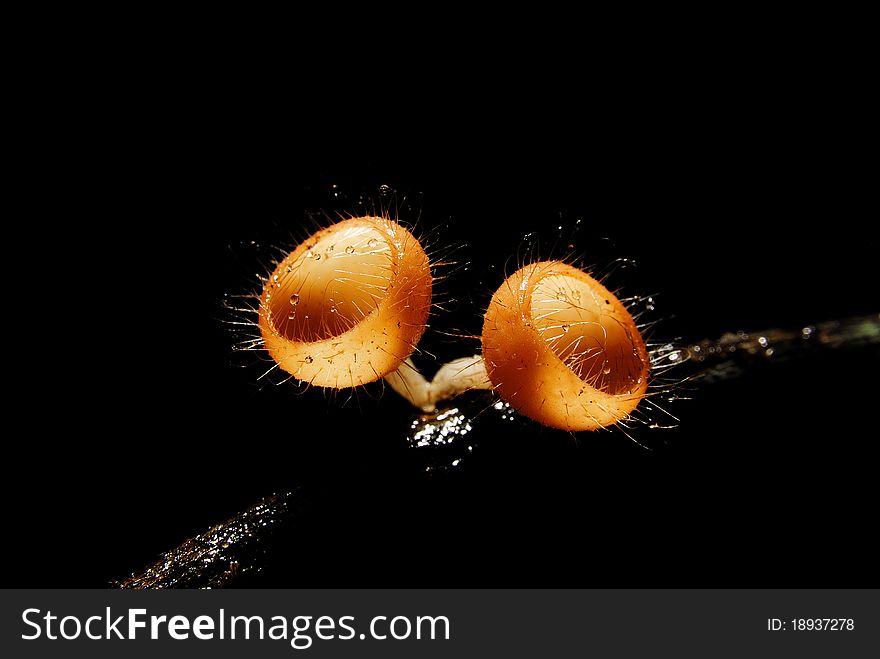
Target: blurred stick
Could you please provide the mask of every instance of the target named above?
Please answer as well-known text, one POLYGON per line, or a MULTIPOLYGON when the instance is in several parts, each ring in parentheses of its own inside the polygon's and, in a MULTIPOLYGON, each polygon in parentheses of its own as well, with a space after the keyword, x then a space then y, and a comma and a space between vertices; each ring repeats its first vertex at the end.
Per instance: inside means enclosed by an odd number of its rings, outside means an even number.
POLYGON ((291 499, 294 493, 286 492, 268 497, 225 522, 216 525, 184 542, 179 546, 161 555, 160 559, 142 571, 114 584, 115 587, 128 589, 193 588, 215 588, 224 587, 235 581, 260 571, 265 559, 266 547, 275 530, 291 519, 291 499))
POLYGON ((880 345, 880 313, 830 321, 791 330, 771 329, 758 332, 747 332, 727 333, 715 340, 706 340, 679 348, 669 346, 660 349, 661 357, 670 366, 677 362, 691 362, 685 370, 692 370, 691 378, 705 384, 737 378, 753 368, 762 364, 772 363, 777 364, 843 350, 851 351, 880 345))

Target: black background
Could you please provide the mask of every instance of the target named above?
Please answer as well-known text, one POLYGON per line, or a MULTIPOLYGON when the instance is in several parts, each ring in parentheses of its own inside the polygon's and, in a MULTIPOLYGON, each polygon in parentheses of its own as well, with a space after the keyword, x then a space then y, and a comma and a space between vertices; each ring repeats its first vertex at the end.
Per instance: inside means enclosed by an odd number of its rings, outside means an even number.
MULTIPOLYGON (((274 491, 303 485, 309 512, 258 586, 698 586, 876 586, 876 544, 869 530, 876 513, 876 351, 758 370, 737 381, 697 389, 673 410, 682 421, 676 430, 636 434, 654 450, 647 452, 616 432, 574 438, 525 422, 475 421, 476 451, 450 474, 420 474, 402 440, 412 412, 390 392, 349 402, 314 391, 297 397, 290 386, 260 386, 261 357, 234 357, 222 294, 248 291, 264 266, 248 241, 282 245, 309 230, 307 210, 354 211, 358 199, 385 203, 378 186, 388 185, 401 217, 442 247, 460 243, 453 259, 467 264, 439 286, 449 309, 432 320, 433 329, 477 333, 483 304, 523 254, 523 234, 537 231, 542 257, 582 219, 573 239, 588 265, 631 257, 639 266, 618 271, 612 283, 630 293, 657 293, 657 340, 700 340, 731 331, 802 325, 876 310, 876 252, 862 143, 860 91, 833 75, 776 76, 704 72, 583 96, 580 86, 467 90, 425 84, 417 95, 374 93, 379 107, 365 115, 362 102, 326 99, 333 115, 320 124, 292 117, 284 125, 221 103, 166 102, 53 145, 65 184, 44 192, 46 213, 35 213, 42 289, 30 319, 49 332, 32 348, 33 364, 22 384, 28 398, 43 402, 11 445, 7 469, 20 475, 8 541, 18 547, 7 586, 102 586, 146 565, 159 553, 274 491), (68 273, 63 286, 52 276, 59 269, 68 273)), ((477 345, 428 333, 425 344, 442 359, 471 354, 477 345)))

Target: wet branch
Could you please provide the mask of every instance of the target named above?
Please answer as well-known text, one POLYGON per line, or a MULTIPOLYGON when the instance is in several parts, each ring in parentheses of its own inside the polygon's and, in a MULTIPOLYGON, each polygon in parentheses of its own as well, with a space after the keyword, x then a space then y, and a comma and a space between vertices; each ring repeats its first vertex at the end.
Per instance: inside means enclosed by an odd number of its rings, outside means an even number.
MULTIPOLYGON (((112 584, 120 588, 216 588, 239 584, 262 570, 267 561, 271 538, 283 528, 290 528, 308 505, 308 497, 299 489, 270 496, 226 521, 213 526, 160 556, 157 561, 143 570, 112 584)), ((715 340, 706 340, 681 346, 668 345, 654 350, 652 367, 660 369, 676 366, 676 374, 702 385, 736 378, 763 364, 774 364, 842 351, 877 350, 880 345, 880 314, 824 322, 790 330, 773 329, 757 332, 728 333, 715 340)), ((449 406, 432 414, 421 415, 413 421, 408 442, 410 449, 432 453, 432 462, 456 464, 458 451, 472 449, 473 440, 458 441, 471 430, 471 417, 461 408, 449 406)), ((487 407, 483 401, 480 411, 500 414, 509 413, 509 406, 500 402, 487 407)))

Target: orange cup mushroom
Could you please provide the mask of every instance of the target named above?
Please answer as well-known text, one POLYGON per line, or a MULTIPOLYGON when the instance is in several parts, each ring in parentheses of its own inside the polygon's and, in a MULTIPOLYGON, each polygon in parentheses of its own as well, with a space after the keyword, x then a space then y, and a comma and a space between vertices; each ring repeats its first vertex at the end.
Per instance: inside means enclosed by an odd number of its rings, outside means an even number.
POLYGON ((313 385, 336 388, 353 387, 377 380, 394 371, 410 356, 424 331, 431 304, 432 282, 429 260, 419 242, 407 229, 386 217, 366 216, 343 220, 314 234, 285 257, 268 278, 261 296, 258 323, 265 347, 280 368, 299 380, 313 385))
POLYGON ((482 338, 482 354, 490 381, 499 395, 521 413, 545 425, 570 431, 597 430, 628 418, 646 393, 650 363, 645 344, 633 318, 622 303, 601 284, 583 271, 559 261, 544 261, 522 267, 510 276, 494 294, 484 319, 482 338))

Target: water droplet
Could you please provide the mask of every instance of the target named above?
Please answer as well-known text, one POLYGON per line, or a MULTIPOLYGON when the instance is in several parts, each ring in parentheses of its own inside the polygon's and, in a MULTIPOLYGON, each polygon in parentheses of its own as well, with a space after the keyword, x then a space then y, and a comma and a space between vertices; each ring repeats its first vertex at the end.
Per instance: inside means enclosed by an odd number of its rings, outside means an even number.
POLYGON ((560 301, 567 301, 567 296, 565 291, 561 289, 560 289, 557 294, 556 298, 560 301))
POLYGON ((370 238, 367 242, 367 247, 373 249, 371 248, 375 248, 377 244, 377 240, 374 238, 370 238))
POLYGON ((610 366, 606 366, 603 370, 603 374, 605 375, 609 375, 611 372, 611 368, 610 366))
POLYGON ((345 249, 346 253, 350 255, 355 253, 355 247, 350 245, 345 249))
POLYGON ((288 320, 294 320, 296 316, 296 312, 294 311, 292 311, 288 316, 288 320))
POLYGON ((274 282, 278 282, 279 278, 279 276, 278 274, 274 274, 273 276, 273 280, 274 282))
POLYGON ((321 259, 322 258, 320 253, 315 252, 313 256, 316 261, 320 261, 321 259))
POLYGON ((759 336, 758 343, 763 347, 767 347, 768 343, 768 341, 766 337, 761 336, 760 338, 759 336))
POLYGON ((329 245, 326 250, 326 252, 328 255, 334 252, 335 248, 335 245, 329 245))
POLYGON ((305 363, 310 364, 314 361, 312 357, 310 356, 306 356, 304 360, 305 363))
POLYGON ((381 194, 386 194, 390 191, 390 187, 386 184, 383 184, 379 186, 379 190, 381 194))
POLYGON ((334 313, 334 314, 338 312, 337 306, 335 304, 333 305, 332 305, 329 311, 331 312, 329 313, 334 313))
POLYGON ((300 297, 298 293, 293 293, 290 297, 290 303, 293 307, 297 305, 299 301, 299 297, 300 297))
POLYGON ((561 327, 561 328, 564 333, 566 333, 569 331, 570 327, 568 324, 563 324, 561 327))

